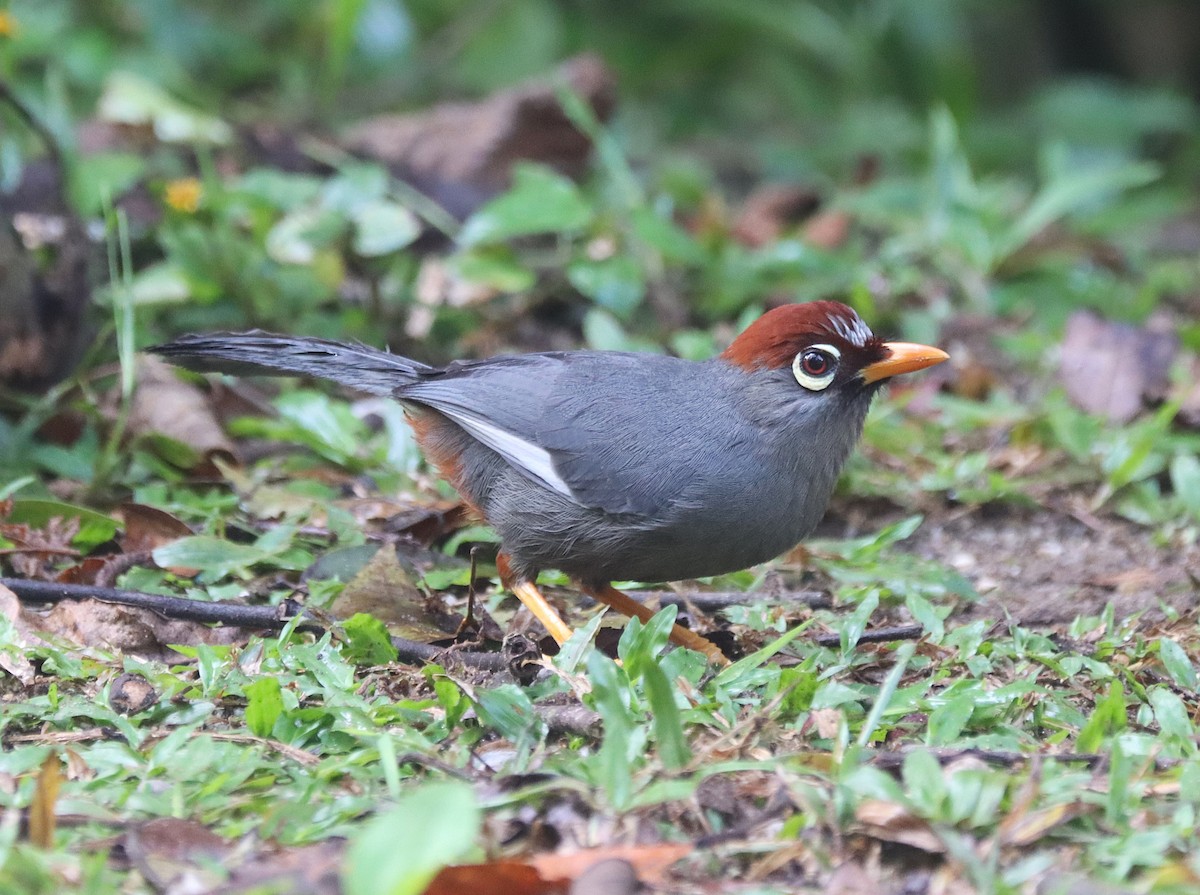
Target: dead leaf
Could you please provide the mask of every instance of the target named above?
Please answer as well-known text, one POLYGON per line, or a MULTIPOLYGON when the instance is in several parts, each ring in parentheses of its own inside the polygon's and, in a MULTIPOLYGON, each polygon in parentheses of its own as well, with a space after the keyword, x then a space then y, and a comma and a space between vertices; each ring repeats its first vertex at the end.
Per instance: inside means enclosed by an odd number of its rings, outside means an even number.
POLYGON ((569 886, 563 881, 548 881, 531 865, 515 861, 499 861, 486 864, 447 867, 440 871, 426 889, 423 895, 459 895, 466 892, 475 895, 566 895, 569 886))
POLYGON ((198 822, 177 818, 163 817, 132 825, 120 839, 119 845, 129 860, 158 891, 212 891, 213 885, 225 876, 222 866, 227 866, 236 848, 235 844, 212 832, 198 822))
POLYGON ((823 739, 831 739, 837 737, 842 725, 844 716, 842 710, 837 708, 822 708, 810 711, 810 718, 816 729, 819 737, 823 739))
POLYGON ((1018 846, 1029 845, 1040 840, 1049 830, 1093 811, 1094 807, 1076 801, 1027 812, 1019 811, 1009 815, 1002 820, 997 831, 998 840, 1005 844, 1018 846))
POLYGON ((194 533, 188 525, 169 513, 153 507, 134 503, 124 503, 117 509, 125 524, 125 531, 122 544, 126 553, 139 552, 149 552, 184 537, 190 536, 194 533))
POLYGON ((1060 376, 1069 398, 1086 412, 1102 415, 1115 422, 1128 422, 1139 413, 1147 400, 1158 400, 1165 396, 1169 387, 1169 372, 1178 350, 1178 338, 1173 332, 1152 330, 1123 323, 1108 321, 1089 311, 1077 311, 1069 318, 1061 351, 1060 376))
MULTIPOLYGON (((8 636, 12 645, 18 648, 31 646, 31 627, 26 619, 24 611, 15 593, 0 584, 0 615, 7 619, 13 628, 13 632, 8 636)), ((36 676, 33 664, 21 653, 7 650, 0 650, 0 668, 13 676, 25 686, 32 684, 36 676)))
POLYGON ((347 585, 331 607, 331 614, 340 619, 346 619, 358 613, 368 613, 383 622, 393 635, 425 643, 446 639, 458 630, 460 619, 444 610, 439 599, 427 597, 411 580, 399 562, 394 547, 384 545, 347 585))
POLYGON ((907 845, 932 854, 941 854, 946 852, 946 846, 925 820, 914 815, 901 805, 880 800, 868 799, 860 803, 855 813, 862 833, 879 840, 907 845))
POLYGON ((570 853, 536 855, 524 861, 500 861, 477 865, 463 865, 444 868, 425 891, 424 895, 456 895, 467 892, 477 895, 614 895, 637 892, 640 883, 655 884, 662 881, 671 865, 694 850, 691 843, 663 843, 654 845, 609 846, 586 849, 570 853))
POLYGON ((606 846, 565 853, 544 854, 532 857, 529 861, 544 878, 552 880, 571 880, 579 878, 589 869, 602 862, 617 860, 626 862, 632 866, 641 882, 654 886, 664 880, 670 867, 679 860, 696 850, 692 843, 660 843, 651 845, 606 846))
POLYGON ((461 220, 488 199, 507 188, 514 165, 522 160, 543 163, 572 178, 583 175, 591 150, 591 138, 577 129, 562 109, 556 90, 560 79, 584 99, 599 120, 606 121, 614 105, 614 77, 597 55, 585 54, 566 61, 553 78, 542 77, 473 103, 444 103, 420 114, 382 116, 362 122, 348 131, 343 142, 351 150, 385 162, 400 177, 428 195, 461 220))
POLYGON ((180 378, 171 366, 155 357, 140 355, 137 362, 137 387, 134 393, 128 427, 130 435, 164 435, 181 447, 178 460, 192 464, 191 468, 204 474, 216 474, 214 460, 221 459, 228 463, 236 463, 236 452, 233 444, 225 435, 204 393, 198 388, 180 378))
POLYGON ((737 213, 731 229, 731 235, 739 242, 751 248, 761 247, 777 240, 786 233, 796 228, 815 213, 821 204, 820 196, 810 187, 791 184, 768 184, 757 189, 748 196, 737 213))
POLYGON ((845 243, 850 233, 853 217, 846 211, 834 209, 814 215, 803 226, 801 236, 805 243, 829 251, 839 248, 845 243))
POLYGON ((824 895, 862 895, 873 892, 883 891, 882 880, 871 875, 863 865, 855 862, 848 862, 838 866, 831 875, 825 886, 824 895))
POLYGON ((212 890, 212 895, 236 895, 269 892, 285 892, 289 895, 342 895, 341 874, 346 844, 342 840, 330 839, 308 845, 293 847, 278 847, 271 853, 249 855, 231 874, 230 881, 212 890))
POLYGON ((29 811, 29 839, 36 846, 43 849, 52 849, 56 825, 55 809, 62 780, 61 760, 56 753, 52 753, 42 762, 29 811))
POLYGON ((37 630, 67 639, 84 646, 91 646, 168 661, 178 660, 178 654, 169 649, 169 644, 227 644, 245 640, 246 633, 235 627, 213 627, 202 623, 167 619, 152 611, 93 600, 65 600, 54 605, 49 612, 35 616, 37 630))

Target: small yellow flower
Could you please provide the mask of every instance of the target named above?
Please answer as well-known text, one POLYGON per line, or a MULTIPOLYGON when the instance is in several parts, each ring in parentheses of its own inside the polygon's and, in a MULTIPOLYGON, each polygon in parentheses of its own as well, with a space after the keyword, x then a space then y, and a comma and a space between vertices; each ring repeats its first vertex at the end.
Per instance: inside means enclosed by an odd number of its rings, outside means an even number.
POLYGON ((0 10, 0 38, 15 36, 19 29, 19 25, 15 17, 8 10, 0 10))
POLYGON ((193 213, 198 209, 202 196, 202 186, 199 179, 192 177, 178 179, 168 182, 165 189, 165 202, 171 208, 184 213, 193 213))

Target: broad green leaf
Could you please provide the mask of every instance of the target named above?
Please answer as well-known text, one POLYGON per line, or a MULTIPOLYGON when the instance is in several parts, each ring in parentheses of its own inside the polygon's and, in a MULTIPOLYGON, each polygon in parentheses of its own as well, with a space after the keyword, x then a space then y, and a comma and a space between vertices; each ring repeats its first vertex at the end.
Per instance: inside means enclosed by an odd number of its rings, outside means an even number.
POLYGON ((383 622, 366 613, 357 613, 342 624, 349 641, 342 653, 347 660, 361 666, 385 665, 396 660, 398 653, 383 622))
POLYGON ((87 508, 47 499, 30 498, 14 500, 12 509, 7 518, 9 522, 26 524, 34 528, 42 528, 53 518, 76 519, 80 522, 79 530, 72 542, 75 546, 85 550, 111 539, 118 529, 118 523, 110 517, 87 508))
POLYGON ((567 268, 567 276, 572 285, 584 295, 622 320, 628 320, 641 303, 645 295, 646 287, 643 271, 636 260, 626 255, 617 255, 597 262, 586 258, 576 261, 567 268))
POLYGON ((442 868, 463 858, 471 852, 481 827, 482 815, 473 791, 467 784, 447 781, 425 784, 401 798, 393 809, 369 821, 349 843, 343 871, 343 881, 347 895, 419 895, 442 868))
POLYGON ((460 245, 470 246, 534 234, 574 232, 586 226, 592 218, 592 211, 571 180, 545 168, 525 163, 515 170, 513 187, 504 194, 490 201, 469 218, 459 234, 460 245))
POLYGON ((185 537, 155 549, 152 554, 156 564, 163 568, 181 568, 200 569, 210 578, 220 578, 232 573, 245 574, 250 567, 271 558, 271 554, 255 546, 235 543, 221 538, 205 535, 185 537))
POLYGON ((1192 691, 1197 689, 1198 679, 1195 667, 1182 647, 1172 639, 1164 637, 1159 640, 1159 656, 1164 666, 1177 685, 1192 691))
POLYGON ((261 737, 270 737, 276 722, 284 710, 279 680, 274 677, 261 677, 245 687, 244 691, 248 701, 245 713, 246 724, 252 733, 261 737))
POLYGON ((353 212, 354 228, 353 250, 359 255, 369 257, 384 255, 409 245, 421 234, 421 224, 413 213, 398 203, 382 199, 366 203, 353 212))

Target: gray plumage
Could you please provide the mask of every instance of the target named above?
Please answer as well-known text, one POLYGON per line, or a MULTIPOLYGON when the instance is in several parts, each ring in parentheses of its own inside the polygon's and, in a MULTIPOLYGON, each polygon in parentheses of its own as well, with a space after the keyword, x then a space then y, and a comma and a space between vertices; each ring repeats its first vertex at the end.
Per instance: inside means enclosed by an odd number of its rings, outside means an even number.
POLYGON ((658 581, 707 576, 738 570, 781 554, 809 534, 822 515, 841 468, 857 440, 876 387, 850 377, 819 393, 802 389, 788 369, 746 370, 721 359, 696 362, 667 357, 609 352, 543 353, 455 363, 438 369, 366 346, 256 333, 189 336, 152 350, 170 361, 198 371, 316 376, 373 394, 390 394, 426 424, 423 446, 431 457, 457 458, 457 486, 499 534, 516 576, 531 578, 542 568, 557 568, 593 586, 617 579, 658 581))

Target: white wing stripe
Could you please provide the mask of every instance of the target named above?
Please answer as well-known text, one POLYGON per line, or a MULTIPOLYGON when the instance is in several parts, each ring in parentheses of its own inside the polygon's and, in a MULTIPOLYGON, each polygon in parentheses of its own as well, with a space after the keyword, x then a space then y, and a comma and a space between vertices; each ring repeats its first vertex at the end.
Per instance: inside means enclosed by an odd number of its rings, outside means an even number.
POLYGON ((434 405, 438 411, 451 418, 482 443, 564 496, 576 500, 575 496, 569 487, 555 471, 552 459, 547 451, 467 411, 442 405, 434 405))

